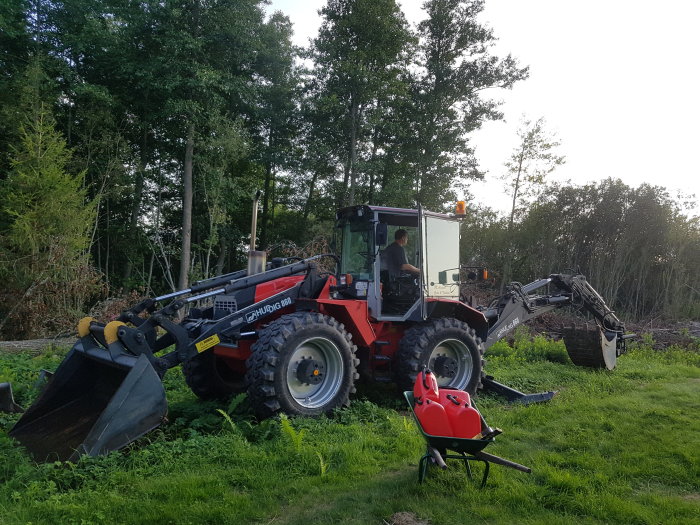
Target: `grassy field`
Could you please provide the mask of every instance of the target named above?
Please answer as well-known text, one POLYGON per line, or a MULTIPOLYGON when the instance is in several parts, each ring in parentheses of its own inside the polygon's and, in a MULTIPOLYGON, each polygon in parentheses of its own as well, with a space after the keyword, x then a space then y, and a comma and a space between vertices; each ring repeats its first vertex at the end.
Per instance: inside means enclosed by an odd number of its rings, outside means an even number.
MULTIPOLYGON (((525 407, 510 405, 497 398, 481 396, 479 405, 490 424, 505 431, 487 451, 532 467, 531 475, 494 465, 486 489, 467 479, 457 462, 446 471, 431 469, 426 484, 417 484, 417 464, 424 446, 400 399, 391 388, 364 387, 350 409, 322 419, 277 419, 253 424, 242 396, 227 405, 198 402, 186 387, 178 370, 165 377, 170 407, 169 423, 122 451, 73 463, 34 464, 6 434, 18 417, 0 413, 0 523, 59 523, 63 524, 142 523, 378 524, 391 524, 396 512, 407 512, 432 524, 503 523, 534 524, 578 523, 679 524, 700 523, 700 353, 696 350, 671 348, 658 353, 642 343, 620 359, 614 372, 593 371, 572 366, 561 343, 520 337, 513 348, 501 343, 492 348, 487 370, 499 380, 527 391, 560 390, 550 403, 525 407)), ((0 353, 0 381, 12 381, 18 402, 26 407, 37 393, 31 388, 41 368, 55 369, 65 352, 52 350, 39 356, 0 353)))

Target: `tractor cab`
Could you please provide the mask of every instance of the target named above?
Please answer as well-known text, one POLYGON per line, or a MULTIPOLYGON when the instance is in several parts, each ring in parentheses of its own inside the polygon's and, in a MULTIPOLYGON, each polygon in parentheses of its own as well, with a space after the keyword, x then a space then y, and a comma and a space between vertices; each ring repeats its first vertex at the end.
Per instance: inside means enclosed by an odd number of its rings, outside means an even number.
POLYGON ((410 320, 419 321, 427 318, 426 299, 459 299, 459 219, 451 215, 416 210, 371 206, 354 206, 339 210, 337 217, 335 245, 340 257, 341 296, 351 299, 366 300, 372 316, 378 320, 410 320), (390 266, 386 251, 394 241, 398 230, 405 230, 408 236, 407 242, 403 248, 407 263, 419 269, 420 274, 398 271, 390 266))

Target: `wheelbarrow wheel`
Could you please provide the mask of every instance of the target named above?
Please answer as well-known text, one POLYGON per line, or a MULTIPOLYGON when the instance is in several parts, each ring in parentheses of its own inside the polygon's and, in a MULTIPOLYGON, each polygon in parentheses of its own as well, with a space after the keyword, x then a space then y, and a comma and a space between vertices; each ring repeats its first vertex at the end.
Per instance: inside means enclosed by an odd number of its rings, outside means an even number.
POLYGON ((451 388, 464 390, 473 395, 480 386, 484 372, 483 345, 473 329, 468 324, 452 318, 440 318, 416 325, 407 331, 401 340, 397 354, 397 367, 396 382, 401 391, 412 390, 417 374, 426 366, 433 370, 440 388, 451 388))

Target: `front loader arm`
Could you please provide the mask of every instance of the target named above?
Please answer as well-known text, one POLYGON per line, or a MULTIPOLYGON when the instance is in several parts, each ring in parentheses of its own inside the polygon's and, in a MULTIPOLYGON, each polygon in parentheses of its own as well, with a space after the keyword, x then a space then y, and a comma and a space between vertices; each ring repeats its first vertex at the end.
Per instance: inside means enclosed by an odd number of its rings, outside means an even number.
POLYGON ((315 264, 307 260, 248 276, 241 273, 235 273, 201 282, 188 289, 138 304, 117 320, 104 324, 86 316, 78 325, 80 338, 58 368, 49 384, 11 430, 10 435, 24 445, 37 461, 74 461, 84 454, 95 456, 119 449, 160 425, 167 414, 167 402, 162 380, 166 371, 215 346, 218 337, 234 341, 241 337, 241 330, 293 303, 299 295, 309 295, 314 286, 303 286, 316 276, 315 264), (307 277, 287 289, 221 319, 186 319, 178 324, 176 317, 187 304, 212 296, 250 287, 285 276, 301 275, 305 272, 307 277), (154 304, 166 299, 175 299, 158 311, 154 304), (154 355, 172 345, 176 348, 161 357, 154 355), (143 318, 137 314, 148 311, 150 316, 143 318))
POLYGON ((232 313, 225 317, 217 320, 200 320, 189 328, 190 338, 186 346, 179 350, 178 348, 162 357, 167 367, 171 368, 218 344, 223 339, 236 341, 242 337, 242 329, 268 317, 285 308, 292 306, 297 302, 304 281, 245 308, 232 313))
POLYGON ((178 323, 173 319, 187 305, 212 296, 244 289, 286 276, 315 272, 316 264, 312 261, 320 256, 315 257, 249 276, 244 272, 236 272, 196 283, 190 288, 161 297, 147 300, 126 311, 116 320, 105 325, 91 318, 84 319, 79 329, 84 348, 108 348, 113 356, 124 354, 135 356, 145 355, 161 379, 167 370, 184 362, 210 347, 202 341, 210 337, 223 336, 235 340, 242 326, 251 322, 250 312, 273 305, 280 301, 291 304, 298 295, 299 285, 216 321, 199 320, 193 323, 184 322, 178 323), (166 306, 157 311, 154 304, 166 299, 175 299, 166 306), (153 355, 174 344, 174 350, 160 357, 153 355), (142 318, 137 315, 145 310, 152 313, 148 318, 142 318), (114 334, 108 339, 104 338, 106 333, 114 334))
POLYGON ((249 288, 278 278, 307 272, 307 276, 316 270, 315 264, 309 259, 258 274, 240 277, 231 281, 227 281, 224 287, 219 280, 215 281, 220 287, 210 290, 210 283, 206 293, 174 301, 166 307, 155 313, 139 326, 132 328, 125 326, 120 329, 120 339, 125 345, 127 350, 135 354, 146 353, 161 375, 168 369, 176 366, 217 344, 222 337, 232 340, 240 338, 241 328, 295 303, 303 281, 288 289, 217 320, 200 319, 192 323, 175 323, 169 319, 188 303, 192 303, 207 297, 249 288), (166 333, 154 342, 151 353, 144 343, 157 327, 162 328, 166 333), (153 358, 152 354, 173 343, 175 344, 175 349, 159 358, 153 358))

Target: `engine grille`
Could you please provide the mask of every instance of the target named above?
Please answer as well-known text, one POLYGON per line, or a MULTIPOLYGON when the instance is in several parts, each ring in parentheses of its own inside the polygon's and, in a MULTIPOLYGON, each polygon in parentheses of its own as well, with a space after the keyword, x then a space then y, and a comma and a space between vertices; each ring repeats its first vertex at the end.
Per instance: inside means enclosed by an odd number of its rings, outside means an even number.
POLYGON ((236 298, 232 295, 220 295, 216 296, 214 304, 215 315, 218 317, 228 315, 237 311, 237 303, 236 298))

